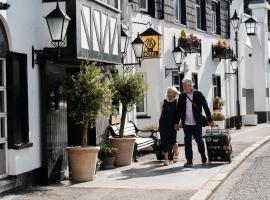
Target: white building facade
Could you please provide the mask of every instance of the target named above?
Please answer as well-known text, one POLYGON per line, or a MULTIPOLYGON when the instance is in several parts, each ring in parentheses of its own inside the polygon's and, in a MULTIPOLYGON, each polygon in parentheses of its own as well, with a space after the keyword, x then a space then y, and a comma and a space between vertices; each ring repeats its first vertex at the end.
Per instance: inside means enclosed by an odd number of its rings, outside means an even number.
MULTIPOLYGON (((232 64, 229 59, 219 59, 211 57, 213 53, 212 46, 220 40, 227 40, 235 55, 235 37, 234 30, 230 23, 230 19, 236 10, 241 18, 241 25, 239 31, 239 39, 238 43, 239 59, 238 65, 239 75, 239 89, 240 111, 242 124, 252 125, 269 121, 269 84, 268 25, 268 2, 266 1, 211 1, 189 1, 174 0, 161 2, 157 1, 132 1, 127 4, 129 16, 126 30, 133 39, 137 36, 137 32, 142 33, 150 26, 160 34, 160 54, 159 58, 145 58, 142 63, 142 67, 137 69, 137 73, 144 75, 149 88, 142 103, 137 106, 137 112, 135 118, 137 118, 137 124, 141 128, 153 125, 157 127, 161 109, 161 104, 164 98, 166 88, 170 86, 175 86, 181 89, 181 79, 184 77, 192 78, 197 88, 204 94, 208 102, 210 109, 213 110, 213 101, 214 97, 218 96, 223 98, 225 102, 222 112, 225 116, 225 127, 230 128, 234 128, 237 115, 237 109, 236 100, 237 96, 236 83, 236 75, 227 73, 233 73, 232 64), (166 68, 172 68, 176 66, 172 53, 175 37, 177 38, 183 30, 189 33, 193 33, 196 37, 201 39, 201 54, 197 53, 187 54, 184 65, 180 72, 176 70, 166 77, 166 68), (253 16, 257 21, 257 33, 253 36, 248 36, 246 32, 244 21, 251 17, 250 13, 245 12, 249 6, 252 11, 253 16)), ((131 61, 134 57, 130 51, 131 61)))

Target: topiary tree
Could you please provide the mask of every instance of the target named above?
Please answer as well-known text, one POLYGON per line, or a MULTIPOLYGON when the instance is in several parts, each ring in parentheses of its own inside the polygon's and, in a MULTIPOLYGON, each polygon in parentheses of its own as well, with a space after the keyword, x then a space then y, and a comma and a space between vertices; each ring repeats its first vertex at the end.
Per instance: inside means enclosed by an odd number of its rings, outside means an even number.
POLYGON ((122 138, 123 136, 124 128, 126 117, 127 112, 128 110, 133 108, 135 104, 139 102, 143 97, 146 90, 147 90, 147 86, 144 81, 143 77, 139 75, 127 74, 129 75, 117 75, 114 77, 114 81, 115 99, 119 100, 122 104, 121 125, 120 123, 119 137, 122 138))
POLYGON ((70 111, 69 115, 75 123, 83 126, 82 147, 86 147, 88 143, 87 135, 89 127, 91 127, 96 123, 96 119, 100 116, 110 114, 111 109, 112 89, 111 91, 112 83, 109 78, 106 78, 97 63, 87 63, 82 65, 78 74, 72 76, 68 79, 65 91, 67 98, 70 111))

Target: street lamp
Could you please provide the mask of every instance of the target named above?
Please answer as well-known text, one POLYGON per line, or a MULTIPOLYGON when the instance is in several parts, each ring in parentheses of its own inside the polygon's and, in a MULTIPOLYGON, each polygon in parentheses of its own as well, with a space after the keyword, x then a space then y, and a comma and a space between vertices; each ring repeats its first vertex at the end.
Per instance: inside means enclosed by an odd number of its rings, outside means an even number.
MULTIPOLYGON (((56 7, 55 9, 46 16, 45 17, 49 31, 51 38, 51 43, 53 46, 58 48, 58 58, 60 55, 60 48, 64 46, 68 28, 71 19, 65 12, 60 9, 59 4, 59 0, 57 0, 56 7)), ((45 56, 49 56, 44 53, 44 50, 36 50, 33 45, 32 48, 32 67, 34 67, 34 64, 38 64, 40 60, 39 59, 40 54, 41 55, 45 56)))
POLYGON ((254 35, 256 34, 257 24, 256 20, 253 18, 251 17, 244 22, 246 27, 247 35, 254 35))
POLYGON ((233 17, 230 19, 232 26, 236 32, 237 31, 238 31, 240 26, 241 20, 239 16, 238 15, 237 11, 235 10, 233 17))
POLYGON ((177 46, 173 49, 172 53, 174 58, 175 63, 177 67, 171 68, 169 68, 165 67, 165 79, 168 76, 171 71, 179 71, 180 73, 180 69, 183 63, 186 56, 186 53, 184 49, 179 46, 177 46))
MULTIPOLYGON (((236 83, 237 97, 236 102, 237 110, 236 125, 236 129, 241 129, 241 115, 240 110, 239 91, 239 77, 238 58, 239 58, 238 53, 239 53, 238 44, 239 39, 238 38, 238 33, 242 20, 238 15, 236 11, 236 9, 234 13, 234 14, 230 20, 231 22, 231 24, 235 32, 235 49, 236 47, 235 55, 235 59, 234 57, 232 61, 231 59, 231 63, 236 63, 231 66, 234 66, 234 73, 226 73, 227 75, 232 74, 234 74, 236 77, 236 83)), ((254 35, 256 34, 256 30, 257 24, 256 20, 251 17, 243 23, 245 23, 245 24, 247 35, 254 35)))

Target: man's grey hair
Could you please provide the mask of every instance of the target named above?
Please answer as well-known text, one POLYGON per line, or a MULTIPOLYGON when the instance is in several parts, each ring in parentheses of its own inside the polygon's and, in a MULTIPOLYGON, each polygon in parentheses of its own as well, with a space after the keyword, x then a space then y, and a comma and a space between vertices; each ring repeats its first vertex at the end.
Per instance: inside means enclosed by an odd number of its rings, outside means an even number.
POLYGON ((186 78, 185 77, 182 81, 182 83, 187 83, 191 85, 192 86, 193 86, 193 82, 192 79, 186 78))

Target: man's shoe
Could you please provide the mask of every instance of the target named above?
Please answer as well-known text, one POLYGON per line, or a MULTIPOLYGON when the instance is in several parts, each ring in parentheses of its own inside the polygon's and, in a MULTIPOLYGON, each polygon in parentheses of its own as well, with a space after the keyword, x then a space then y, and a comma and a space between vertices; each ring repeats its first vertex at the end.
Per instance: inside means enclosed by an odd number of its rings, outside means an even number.
POLYGON ((207 160, 207 157, 204 155, 202 155, 202 163, 205 164, 206 164, 207 160))
POLYGON ((193 167, 193 163, 192 162, 188 162, 184 164, 184 167, 189 168, 193 167))

